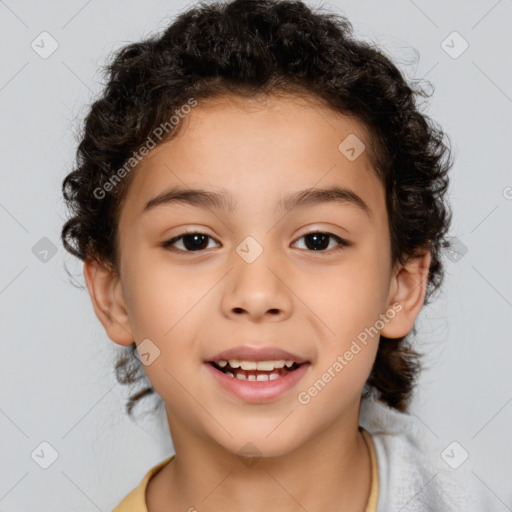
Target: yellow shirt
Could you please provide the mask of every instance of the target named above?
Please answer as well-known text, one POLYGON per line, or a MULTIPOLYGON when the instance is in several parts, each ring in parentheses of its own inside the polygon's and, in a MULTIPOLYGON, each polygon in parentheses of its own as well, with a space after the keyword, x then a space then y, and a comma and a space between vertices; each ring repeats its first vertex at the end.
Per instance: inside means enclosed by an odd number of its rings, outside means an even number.
MULTIPOLYGON (((130 492, 112 512, 147 512, 145 497, 146 489, 150 480, 159 470, 173 459, 173 455, 149 470, 137 488, 130 492)), ((359 427, 370 452, 371 464, 371 488, 368 502, 366 507, 365 512, 376 512, 378 499, 379 486, 377 460, 375 450, 371 436, 363 427, 359 427)))

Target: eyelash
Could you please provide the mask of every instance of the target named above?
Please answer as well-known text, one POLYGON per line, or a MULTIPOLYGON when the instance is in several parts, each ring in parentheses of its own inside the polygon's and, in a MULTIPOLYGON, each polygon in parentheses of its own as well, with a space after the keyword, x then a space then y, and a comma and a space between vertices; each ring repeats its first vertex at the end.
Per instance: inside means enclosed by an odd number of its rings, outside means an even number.
MULTIPOLYGON (((194 251, 178 249, 171 247, 174 243, 188 235, 204 235, 208 238, 215 240, 214 238, 198 231, 186 231, 170 239, 162 244, 162 247, 170 251, 178 253, 197 253, 204 252, 205 249, 194 251)), ((323 234, 335 240, 339 245, 330 251, 335 251, 342 250, 346 247, 348 247, 352 244, 347 241, 332 233, 318 230, 306 233, 297 239, 297 241, 309 235, 316 234, 323 234)), ((318 253, 325 252, 330 252, 326 249, 317 251, 305 249, 308 252, 318 253)))

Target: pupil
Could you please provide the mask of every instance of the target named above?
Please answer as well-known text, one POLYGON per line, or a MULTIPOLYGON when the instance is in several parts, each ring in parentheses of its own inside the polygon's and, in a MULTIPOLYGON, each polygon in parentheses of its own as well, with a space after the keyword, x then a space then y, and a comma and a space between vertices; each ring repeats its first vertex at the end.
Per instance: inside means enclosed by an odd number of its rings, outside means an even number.
POLYGON ((314 233, 306 236, 306 244, 308 248, 312 248, 314 250, 325 249, 328 245, 328 241, 329 237, 322 233, 314 233), (313 240, 313 245, 307 242, 313 240))
MULTIPOLYGON (((205 235, 201 234, 190 234, 192 235, 187 235, 183 237, 183 243, 187 250, 195 250, 202 249, 207 237, 205 235), (193 240, 193 241, 192 245, 186 242, 191 240, 193 240)), ((207 247, 207 242, 206 245, 207 247)))

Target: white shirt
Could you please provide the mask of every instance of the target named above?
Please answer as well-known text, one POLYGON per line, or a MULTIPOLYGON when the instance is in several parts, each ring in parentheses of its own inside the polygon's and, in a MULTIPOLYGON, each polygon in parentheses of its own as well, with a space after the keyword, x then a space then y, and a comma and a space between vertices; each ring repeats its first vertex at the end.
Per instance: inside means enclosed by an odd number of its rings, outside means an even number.
POLYGON ((445 451, 446 446, 440 446, 426 435, 426 431, 417 418, 412 415, 400 412, 370 397, 362 401, 359 423, 371 434, 377 457, 379 480, 378 512, 506 512, 508 506, 512 511, 512 483, 507 496, 498 496, 473 474, 470 461, 466 460, 455 469, 450 466, 457 466, 464 458, 464 452, 456 446, 445 451))

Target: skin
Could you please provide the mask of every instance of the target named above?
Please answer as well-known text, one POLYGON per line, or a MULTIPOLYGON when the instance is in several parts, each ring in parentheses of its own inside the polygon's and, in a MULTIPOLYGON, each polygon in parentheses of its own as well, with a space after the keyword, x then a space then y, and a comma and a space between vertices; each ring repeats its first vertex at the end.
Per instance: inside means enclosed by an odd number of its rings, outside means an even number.
POLYGON ((200 103, 186 116, 178 136, 154 148, 137 168, 121 210, 119 222, 120 274, 95 261, 85 262, 84 273, 93 306, 109 337, 120 346, 150 338, 161 353, 144 371, 163 400, 177 457, 151 480, 146 493, 148 512, 186 510, 193 506, 202 511, 334 510, 364 512, 371 486, 370 457, 358 427, 361 393, 377 354, 377 335, 305 406, 296 399, 299 392, 307 390, 349 348, 354 339, 398 303, 402 310, 386 322, 379 334, 391 338, 408 335, 423 304, 430 261, 429 251, 400 267, 391 265, 389 232, 384 189, 371 165, 371 142, 363 125, 306 97, 270 96, 263 100, 237 100, 227 97, 200 103), (245 403, 219 388, 202 362, 222 350, 243 344, 258 346, 277 345, 312 362, 298 386, 270 403, 245 403), (172 186, 227 189, 238 203, 234 212, 180 204, 165 205, 142 214, 146 202, 172 186), (274 211, 279 198, 290 191, 339 185, 356 192, 370 208, 371 215, 349 203, 329 202, 281 213, 274 211), (161 245, 184 232, 187 227, 208 235, 202 252, 189 250, 182 239, 173 244, 180 254, 161 245), (314 230, 336 235, 352 244, 343 248, 332 237, 319 252, 308 247, 306 234, 314 230), (355 134, 367 148, 352 162, 337 147, 349 134, 355 134), (249 265, 235 250, 250 235, 262 246, 263 253, 249 265), (253 443, 263 455, 253 467, 245 466, 236 455, 247 442, 253 443))

